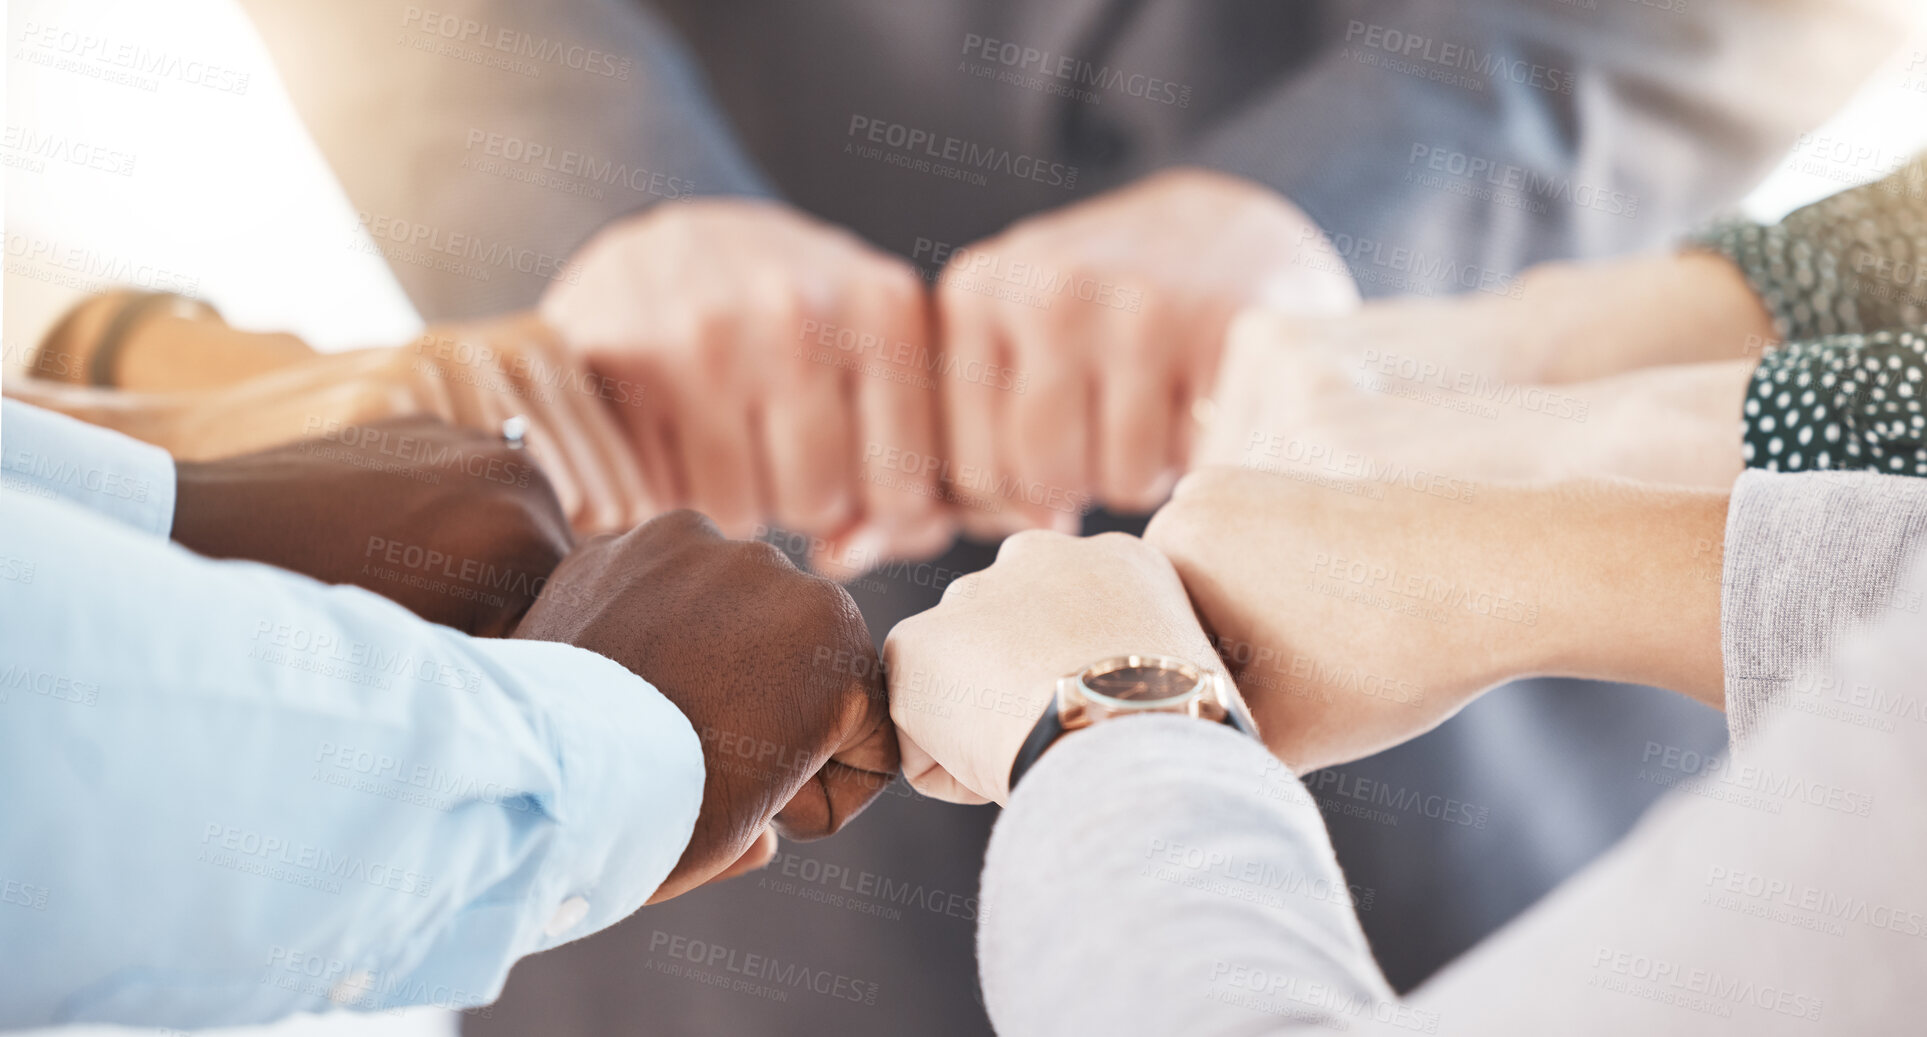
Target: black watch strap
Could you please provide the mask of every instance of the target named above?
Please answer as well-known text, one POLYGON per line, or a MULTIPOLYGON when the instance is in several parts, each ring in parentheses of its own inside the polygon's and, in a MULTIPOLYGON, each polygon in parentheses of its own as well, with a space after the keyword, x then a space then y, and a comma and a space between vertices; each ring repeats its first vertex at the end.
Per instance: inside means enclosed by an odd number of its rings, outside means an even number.
POLYGON ((1019 780, 1036 762, 1041 756, 1064 732, 1057 703, 1057 696, 1053 693, 1048 699, 1042 714, 1016 755, 1010 772, 1008 788, 1013 792, 1019 780))
MULTIPOLYGON (((1013 792, 1020 779, 1037 761, 1046 750, 1065 733, 1057 703, 1057 697, 1054 693, 1048 700, 1040 717, 1016 755, 1009 776, 1008 789, 1013 792)), ((1248 736, 1256 738, 1257 733, 1245 716, 1241 708, 1231 708, 1221 722, 1248 736)))

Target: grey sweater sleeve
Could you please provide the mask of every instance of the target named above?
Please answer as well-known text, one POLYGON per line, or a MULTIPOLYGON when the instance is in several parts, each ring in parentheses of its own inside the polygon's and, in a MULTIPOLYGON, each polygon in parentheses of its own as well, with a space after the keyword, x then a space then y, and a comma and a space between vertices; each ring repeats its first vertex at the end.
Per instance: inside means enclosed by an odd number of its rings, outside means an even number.
POLYGON ((1722 586, 1722 644, 1728 725, 1735 744, 1750 738, 1769 709, 1783 707, 1826 715, 1840 712, 1839 703, 1813 669, 1830 654, 1842 631, 1895 609, 1917 614, 1923 606, 1918 591, 1901 591, 1906 562, 1920 550, 1927 527, 1927 479, 1841 471, 1777 475, 1752 468, 1736 481, 1728 511, 1722 586))
POLYGON ((1298 780, 1256 741, 1222 727, 1178 717, 1143 717, 1105 724, 1056 745, 1029 773, 992 835, 983 878, 979 950, 986 1005, 1000 1035, 1187 1035, 1368 1022, 1381 1015, 1419 1018, 1397 1000, 1373 961, 1354 914, 1354 901, 1369 907, 1369 891, 1348 889, 1312 800, 1298 780))

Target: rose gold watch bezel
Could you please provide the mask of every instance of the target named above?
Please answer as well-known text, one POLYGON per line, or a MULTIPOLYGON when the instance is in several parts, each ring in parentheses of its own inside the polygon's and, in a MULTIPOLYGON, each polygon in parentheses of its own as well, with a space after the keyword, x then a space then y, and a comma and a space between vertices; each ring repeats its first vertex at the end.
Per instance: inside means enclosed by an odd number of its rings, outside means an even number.
POLYGON ((1222 671, 1175 656, 1130 653, 1104 658, 1058 679, 1056 693, 1060 723, 1066 732, 1118 717, 1154 713, 1180 714, 1221 723, 1235 711, 1248 726, 1251 720, 1238 694, 1222 671), (1146 701, 1116 699, 1091 689, 1086 679, 1123 668, 1147 666, 1179 671, 1195 678, 1190 689, 1180 694, 1146 701))

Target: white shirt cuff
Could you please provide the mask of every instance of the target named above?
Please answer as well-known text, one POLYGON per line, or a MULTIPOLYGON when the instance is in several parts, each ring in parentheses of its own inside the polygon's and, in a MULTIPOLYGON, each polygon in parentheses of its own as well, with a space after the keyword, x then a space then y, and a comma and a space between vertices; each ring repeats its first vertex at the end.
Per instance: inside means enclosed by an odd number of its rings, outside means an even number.
POLYGON ((13 399, 0 400, 0 477, 8 489, 45 499, 63 499, 165 540, 170 535, 176 500, 175 465, 166 450, 97 426, 13 399))

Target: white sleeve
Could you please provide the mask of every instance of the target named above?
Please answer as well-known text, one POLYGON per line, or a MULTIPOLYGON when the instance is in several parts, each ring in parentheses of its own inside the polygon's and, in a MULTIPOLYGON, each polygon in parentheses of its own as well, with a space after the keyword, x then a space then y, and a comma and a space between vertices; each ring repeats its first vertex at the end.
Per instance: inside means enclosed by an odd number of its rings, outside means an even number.
POLYGON ((493 1001, 517 958, 596 932, 640 908, 682 856, 699 812, 704 781, 702 748, 689 722, 665 696, 612 660, 566 644, 469 638, 358 588, 329 586, 257 563, 211 561, 67 503, 0 490, 0 525, 22 566, 0 569, 0 955, 0 1029, 83 1022, 202 1027, 265 1022, 293 1012, 432 1004, 456 1009, 493 1001))

